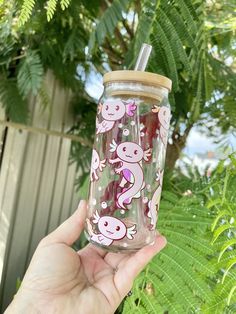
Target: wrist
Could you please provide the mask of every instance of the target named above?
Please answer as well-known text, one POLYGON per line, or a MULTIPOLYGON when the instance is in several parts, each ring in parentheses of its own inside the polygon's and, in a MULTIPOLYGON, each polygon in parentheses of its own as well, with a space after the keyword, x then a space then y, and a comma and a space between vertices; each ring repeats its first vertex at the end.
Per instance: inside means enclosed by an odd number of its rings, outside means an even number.
POLYGON ((15 296, 14 294, 14 297, 12 301, 9 305, 4 314, 26 314, 24 313, 31 314, 39 314, 40 312, 39 308, 37 307, 37 303, 35 299, 36 298, 31 298, 22 294, 20 290, 19 290, 15 296))

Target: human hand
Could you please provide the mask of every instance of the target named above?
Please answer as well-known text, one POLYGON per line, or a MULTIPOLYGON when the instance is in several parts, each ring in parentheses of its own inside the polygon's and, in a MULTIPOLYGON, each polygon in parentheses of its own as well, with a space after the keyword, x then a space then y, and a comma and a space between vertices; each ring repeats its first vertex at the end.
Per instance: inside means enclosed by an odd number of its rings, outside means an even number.
POLYGON ((109 253, 90 244, 78 252, 70 247, 78 238, 84 227, 84 223, 86 215, 86 202, 82 200, 76 212, 54 231, 43 239, 39 244, 32 258, 31 262, 20 287, 12 302, 4 314, 56 313, 71 314, 109 314, 113 313, 132 287, 133 281, 138 274, 152 258, 157 253, 165 246, 166 242, 165 238, 160 235, 157 236, 154 245, 147 246, 135 253, 123 254, 109 253))

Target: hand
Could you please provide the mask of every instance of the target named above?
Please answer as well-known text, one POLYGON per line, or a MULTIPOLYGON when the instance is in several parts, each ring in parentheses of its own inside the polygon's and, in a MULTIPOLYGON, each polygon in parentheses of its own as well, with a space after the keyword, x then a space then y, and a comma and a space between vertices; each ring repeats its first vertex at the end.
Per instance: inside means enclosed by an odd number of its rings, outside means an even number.
POLYGON ((138 274, 152 258, 157 253, 165 246, 167 240, 162 236, 158 235, 153 246, 146 246, 136 253, 125 254, 109 253, 90 244, 78 252, 70 247, 78 238, 83 229, 86 213, 86 202, 82 200, 76 212, 53 232, 43 239, 38 246, 35 252, 21 285, 13 301, 5 312, 7 314, 15 313, 20 314, 42 313, 85 314, 112 314, 132 287, 133 281, 138 274))

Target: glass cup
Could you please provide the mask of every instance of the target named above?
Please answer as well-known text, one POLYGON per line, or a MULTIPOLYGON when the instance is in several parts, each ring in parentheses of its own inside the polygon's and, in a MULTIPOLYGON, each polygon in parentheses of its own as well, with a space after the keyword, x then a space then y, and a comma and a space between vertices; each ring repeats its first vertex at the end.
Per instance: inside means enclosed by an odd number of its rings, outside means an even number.
POLYGON ((96 132, 92 156, 90 179, 89 200, 85 233, 90 242, 98 246, 114 252, 123 251, 135 251, 146 245, 153 243, 155 239, 155 231, 162 186, 167 140, 171 114, 168 99, 168 94, 171 89, 171 82, 168 78, 153 73, 137 71, 124 71, 109 72, 104 75, 104 92, 99 102, 97 114, 96 132))

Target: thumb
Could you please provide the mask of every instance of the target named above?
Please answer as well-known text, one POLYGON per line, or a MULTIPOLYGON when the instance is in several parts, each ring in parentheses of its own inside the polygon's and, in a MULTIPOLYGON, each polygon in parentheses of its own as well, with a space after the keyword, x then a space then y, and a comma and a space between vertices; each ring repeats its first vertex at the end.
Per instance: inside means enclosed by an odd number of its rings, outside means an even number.
POLYGON ((86 215, 87 203, 85 200, 81 200, 76 211, 56 229, 45 238, 44 241, 52 243, 64 243, 70 246, 71 245, 78 239, 80 235, 84 228, 84 224, 86 215))

